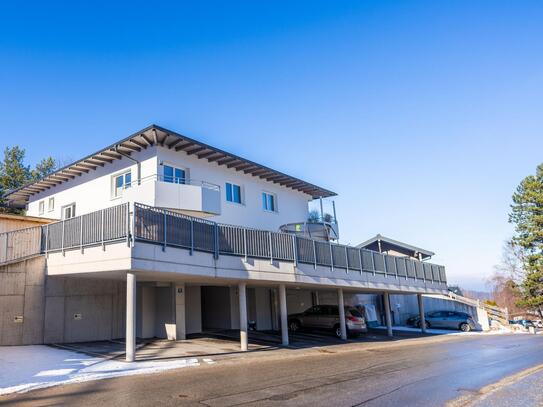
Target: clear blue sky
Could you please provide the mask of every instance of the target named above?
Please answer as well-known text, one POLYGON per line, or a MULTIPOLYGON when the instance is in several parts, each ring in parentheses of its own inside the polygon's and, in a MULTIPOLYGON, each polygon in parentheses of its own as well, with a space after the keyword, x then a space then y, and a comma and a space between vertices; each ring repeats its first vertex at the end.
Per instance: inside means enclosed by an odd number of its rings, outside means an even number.
POLYGON ((543 160, 543 4, 539 2, 460 1, 398 2, 370 1, 338 2, 245 2, 195 2, 191 5, 144 1, 115 6, 88 1, 86 5, 55 2, 3 2, 0 8, 0 118, 2 133, 0 146, 18 144, 26 148, 29 164, 49 154, 62 159, 81 157, 154 122, 336 191, 338 212, 343 242, 353 244, 379 233, 436 251, 435 261, 446 264, 450 281, 472 288, 484 288, 484 279, 499 260, 502 242, 513 232, 506 219, 511 195, 518 182, 543 160))

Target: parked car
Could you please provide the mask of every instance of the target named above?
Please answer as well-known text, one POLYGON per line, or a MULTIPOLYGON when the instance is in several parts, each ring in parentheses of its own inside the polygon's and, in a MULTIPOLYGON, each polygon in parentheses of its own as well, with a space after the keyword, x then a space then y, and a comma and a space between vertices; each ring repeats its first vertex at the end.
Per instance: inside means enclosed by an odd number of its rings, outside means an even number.
POLYGON ((415 326, 419 325, 418 322, 420 318, 419 315, 413 315, 406 320, 406 324, 409 326, 415 326))
MULTIPOLYGON (((341 333, 339 315, 339 307, 334 305, 316 305, 301 313, 293 314, 288 316, 289 329, 294 332, 304 329, 317 330, 331 330, 337 337, 341 337, 341 333)), ((357 309, 350 307, 345 307, 345 314, 347 334, 353 336, 367 331, 366 320, 357 309)))
POLYGON ((536 328, 543 328, 543 321, 539 319, 538 320, 534 320, 532 321, 534 324, 536 328))
POLYGON ((528 329, 531 327, 534 327, 535 329, 535 324, 530 320, 523 319, 521 320, 516 320, 510 321, 509 320, 510 324, 514 324, 521 325, 523 328, 528 329))
MULTIPOLYGON (((425 313, 426 327, 439 328, 457 329, 468 332, 476 328, 476 325, 471 315, 464 312, 454 311, 434 311, 425 313)), ((420 316, 415 316, 408 319, 407 323, 417 327, 421 326, 420 316)))

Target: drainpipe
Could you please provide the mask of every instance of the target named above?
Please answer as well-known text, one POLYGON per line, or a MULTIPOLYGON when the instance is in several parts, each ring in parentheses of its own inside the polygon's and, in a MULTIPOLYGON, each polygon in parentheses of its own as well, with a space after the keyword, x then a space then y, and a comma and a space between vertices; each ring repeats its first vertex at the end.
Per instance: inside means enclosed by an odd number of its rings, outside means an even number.
POLYGON ((122 152, 118 150, 118 145, 114 145, 116 146, 114 148, 117 153, 131 160, 136 163, 137 167, 137 185, 140 185, 141 183, 141 162, 135 159, 129 155, 122 152))

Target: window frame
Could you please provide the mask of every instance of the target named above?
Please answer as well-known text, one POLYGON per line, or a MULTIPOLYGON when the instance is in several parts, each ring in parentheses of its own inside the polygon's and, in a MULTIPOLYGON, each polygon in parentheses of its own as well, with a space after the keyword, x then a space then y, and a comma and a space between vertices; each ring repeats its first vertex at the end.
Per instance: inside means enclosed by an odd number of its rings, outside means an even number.
POLYGON ((48 212, 53 212, 55 208, 55 198, 53 197, 49 197, 48 200, 48 212))
POLYGON ((263 190, 261 194, 261 206, 263 211, 270 213, 278 213, 278 203, 277 194, 267 191, 263 190), (268 209, 268 197, 272 197, 273 201, 272 202, 273 209, 268 209))
POLYGON ((38 213, 39 215, 43 215, 45 212, 45 200, 40 200, 38 203, 38 213))
POLYGON ((73 202, 72 203, 65 205, 61 207, 61 218, 62 220, 66 220, 74 218, 76 215, 76 204, 77 203, 73 202), (71 209, 71 215, 70 217, 66 217, 65 215, 66 209, 71 209))
POLYGON ((131 187, 132 184, 131 169, 111 175, 111 199, 117 199, 121 198, 123 194, 122 191, 131 187), (122 185, 119 187, 117 187, 117 179, 122 177, 122 185), (131 176, 130 177, 130 182, 127 183, 126 180, 127 175, 131 176), (121 192, 117 194, 117 191, 121 192))
POLYGON ((226 202, 233 204, 240 205, 244 205, 244 198, 243 187, 235 182, 227 181, 225 183, 225 198, 226 202), (234 199, 235 196, 234 192, 236 186, 239 190, 239 202, 235 200, 234 199), (228 199, 229 194, 229 190, 230 190, 230 194, 231 200, 228 199))
POLYGON ((178 184, 182 185, 189 184, 190 177, 188 168, 180 165, 168 162, 162 162, 161 167, 162 165, 162 182, 178 184), (171 176, 172 180, 167 180, 165 175, 166 167, 170 167, 173 171, 173 175, 171 176), (175 176, 176 169, 184 172, 184 178, 179 178, 175 176), (176 182, 178 179, 184 182, 176 182))

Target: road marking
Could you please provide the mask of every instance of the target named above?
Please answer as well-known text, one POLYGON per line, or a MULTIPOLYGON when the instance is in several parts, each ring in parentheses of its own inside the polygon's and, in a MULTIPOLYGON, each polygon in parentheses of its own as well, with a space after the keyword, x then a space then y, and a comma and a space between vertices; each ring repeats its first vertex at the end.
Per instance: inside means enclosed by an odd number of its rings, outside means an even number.
POLYGON ((457 398, 446 403, 446 407, 467 407, 472 406, 485 399, 492 394, 504 387, 515 383, 525 378, 526 377, 538 372, 543 371, 543 365, 540 365, 530 368, 504 378, 496 382, 483 387, 478 391, 473 393, 465 394, 457 398))

